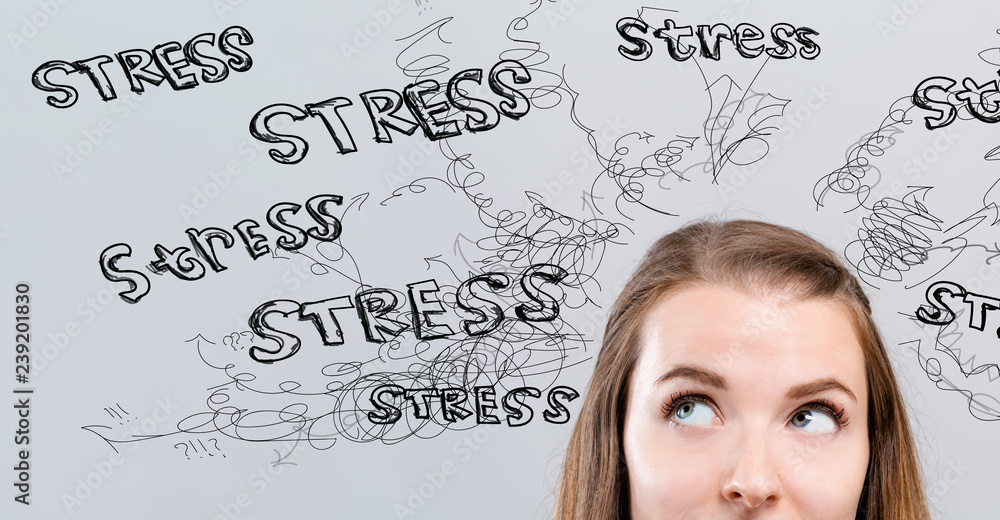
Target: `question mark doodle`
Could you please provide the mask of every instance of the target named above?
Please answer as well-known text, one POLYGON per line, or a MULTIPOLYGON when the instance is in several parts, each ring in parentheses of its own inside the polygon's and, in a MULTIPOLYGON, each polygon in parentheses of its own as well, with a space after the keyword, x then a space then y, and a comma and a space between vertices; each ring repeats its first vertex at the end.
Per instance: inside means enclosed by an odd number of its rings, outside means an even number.
MULTIPOLYGON (((251 332, 246 331, 242 332, 234 332, 223 338, 222 342, 223 344, 231 347, 233 351, 237 351, 237 344, 240 343, 244 336, 248 336, 250 340, 254 339, 254 334, 251 332)), ((239 350, 246 349, 245 345, 241 345, 239 350)))
POLYGON ((185 443, 178 443, 173 446, 176 448, 179 446, 184 446, 184 453, 188 460, 190 460, 190 458, 187 451, 188 445, 185 443))
POLYGON ((218 446, 218 440, 215 438, 210 438, 209 440, 214 443, 214 446, 216 450, 220 452, 225 459, 226 455, 222 453, 218 446))

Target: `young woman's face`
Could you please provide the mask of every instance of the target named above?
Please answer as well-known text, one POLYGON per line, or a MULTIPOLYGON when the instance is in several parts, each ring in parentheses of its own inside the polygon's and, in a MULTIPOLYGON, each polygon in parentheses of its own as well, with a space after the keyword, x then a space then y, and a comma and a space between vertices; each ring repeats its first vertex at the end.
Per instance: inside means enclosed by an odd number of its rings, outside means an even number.
POLYGON ((632 519, 854 519, 868 466, 867 391, 863 353, 846 309, 838 303, 816 300, 789 303, 767 297, 754 299, 725 288, 699 287, 680 290, 663 299, 647 315, 639 360, 631 377, 623 437, 632 519))

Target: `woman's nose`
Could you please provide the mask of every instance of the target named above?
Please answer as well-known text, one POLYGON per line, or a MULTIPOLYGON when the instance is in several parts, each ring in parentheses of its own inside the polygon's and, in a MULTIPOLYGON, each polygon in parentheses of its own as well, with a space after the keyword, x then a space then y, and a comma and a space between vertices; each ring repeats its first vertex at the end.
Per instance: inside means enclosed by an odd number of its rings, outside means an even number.
POLYGON ((762 505, 780 500, 782 496, 782 488, 777 466, 772 462, 773 454, 769 448, 767 439, 762 436, 744 440, 733 452, 731 471, 724 477, 722 492, 726 499, 750 509, 761 507, 762 505))

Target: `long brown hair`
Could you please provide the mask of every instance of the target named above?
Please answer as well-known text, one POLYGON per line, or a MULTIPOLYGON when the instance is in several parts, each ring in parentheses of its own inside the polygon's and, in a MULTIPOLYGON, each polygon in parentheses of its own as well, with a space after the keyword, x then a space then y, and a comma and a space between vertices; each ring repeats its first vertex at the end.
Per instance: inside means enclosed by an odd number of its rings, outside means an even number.
POLYGON ((602 345, 588 391, 567 450, 555 513, 557 520, 612 520, 629 518, 627 473, 622 448, 622 435, 630 378, 639 356, 641 330, 646 313, 669 292, 694 285, 728 287, 751 295, 773 290, 796 300, 821 299, 842 303, 848 309, 864 353, 868 391, 869 465, 856 518, 868 520, 929 520, 929 515, 905 407, 884 345, 872 317, 870 304, 857 280, 828 248, 799 232, 780 226, 754 221, 735 221, 694 223, 662 237, 652 246, 611 309, 602 345))

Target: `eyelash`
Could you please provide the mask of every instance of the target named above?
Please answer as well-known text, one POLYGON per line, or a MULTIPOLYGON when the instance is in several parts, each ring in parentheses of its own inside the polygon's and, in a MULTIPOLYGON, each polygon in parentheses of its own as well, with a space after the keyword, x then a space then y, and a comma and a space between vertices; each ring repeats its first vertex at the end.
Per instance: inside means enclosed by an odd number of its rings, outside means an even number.
MULTIPOLYGON (((665 418, 669 419, 673 416, 680 404, 687 402, 694 402, 711 405, 711 400, 707 396, 689 391, 672 393, 666 402, 661 406, 661 410, 665 418)), ((808 403, 797 409, 796 412, 803 410, 818 410, 826 413, 833 418, 840 428, 846 427, 849 423, 849 418, 845 417, 846 408, 841 407, 838 412, 836 405, 830 401, 825 399, 820 399, 815 401, 808 403)))
POLYGON ((661 407, 664 417, 668 419, 673 416, 680 404, 684 402, 696 402, 708 405, 711 404, 711 400, 706 396, 688 391, 676 392, 671 394, 668 399, 661 407))
POLYGON ((820 399, 807 404, 799 409, 818 409, 830 415, 838 424, 840 428, 846 427, 849 423, 849 418, 845 417, 846 408, 841 407, 839 411, 838 411, 835 404, 828 400, 824 399, 820 399))

